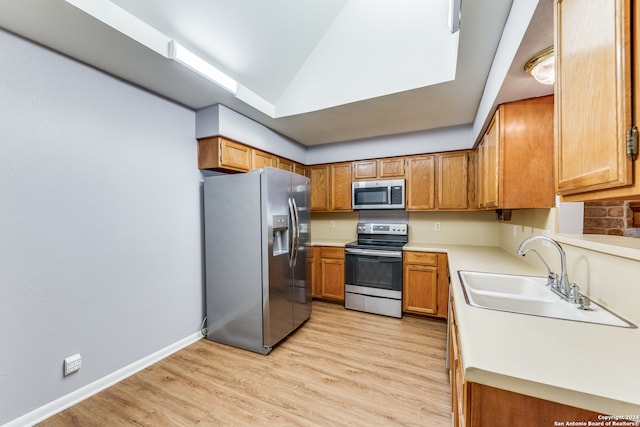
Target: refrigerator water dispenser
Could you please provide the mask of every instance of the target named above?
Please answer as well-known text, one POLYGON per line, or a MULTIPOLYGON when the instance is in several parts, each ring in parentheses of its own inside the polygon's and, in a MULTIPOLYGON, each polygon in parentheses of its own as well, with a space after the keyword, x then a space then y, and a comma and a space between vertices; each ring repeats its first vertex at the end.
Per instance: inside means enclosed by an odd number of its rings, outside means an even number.
POLYGON ((289 242, 288 238, 289 236, 288 229, 289 217, 286 215, 273 215, 273 256, 281 255, 289 253, 289 242))

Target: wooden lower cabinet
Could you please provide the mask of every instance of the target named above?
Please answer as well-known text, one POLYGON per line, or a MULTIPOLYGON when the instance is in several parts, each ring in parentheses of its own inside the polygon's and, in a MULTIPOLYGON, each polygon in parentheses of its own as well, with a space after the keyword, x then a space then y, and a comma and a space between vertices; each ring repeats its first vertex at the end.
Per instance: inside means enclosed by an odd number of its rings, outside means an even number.
POLYGON ((466 381, 464 374, 464 357, 461 353, 459 345, 458 332, 453 301, 451 298, 450 304, 449 325, 449 345, 452 413, 454 427, 464 426, 469 427, 491 427, 544 426, 565 425, 565 421, 599 422, 598 413, 591 411, 514 392, 482 384, 466 381))
POLYGON ((345 262, 345 255, 344 248, 338 247, 314 246, 312 252, 312 297, 338 302, 344 302, 345 262))
POLYGON ((447 255, 443 253, 437 253, 407 251, 403 252, 403 312, 414 314, 434 316, 442 318, 447 318, 447 307, 449 283, 447 272, 447 255))

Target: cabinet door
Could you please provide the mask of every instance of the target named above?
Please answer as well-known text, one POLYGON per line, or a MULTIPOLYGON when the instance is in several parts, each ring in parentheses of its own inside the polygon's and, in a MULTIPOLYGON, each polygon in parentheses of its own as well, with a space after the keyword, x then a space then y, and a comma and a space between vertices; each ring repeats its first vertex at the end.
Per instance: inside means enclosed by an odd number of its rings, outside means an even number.
POLYGON ((311 251, 310 266, 310 271, 307 277, 311 279, 312 295, 313 298, 320 298, 322 295, 321 268, 321 247, 314 246, 311 251))
POLYGON ((451 394, 453 418, 453 426, 458 427, 472 424, 468 421, 466 385, 464 379, 463 367, 459 347, 457 328, 457 324, 455 318, 453 299, 450 299, 450 305, 449 328, 449 352, 450 356, 451 386, 451 394))
POLYGON ((483 208, 494 208, 499 207, 499 131, 500 119, 499 110, 497 110, 489 126, 480 146, 479 155, 479 170, 478 170, 480 186, 479 197, 479 206, 483 208))
POLYGON ((557 0, 556 5, 556 104, 556 184, 559 195, 629 185, 632 181, 632 162, 626 155, 625 135, 631 124, 631 48, 630 18, 631 9, 630 0, 557 0))
POLYGON ((437 156, 437 197, 439 209, 466 209, 468 206, 468 193, 467 189, 468 183, 468 156, 467 152, 457 152, 453 153, 441 154, 437 156))
POLYGON ((310 169, 310 211, 329 211, 329 165, 323 165, 321 166, 312 166, 310 169))
POLYGON ((353 180, 364 179, 374 179, 378 177, 377 164, 378 164, 377 160, 365 160, 353 162, 353 180))
POLYGON ((293 172, 300 175, 308 177, 310 176, 309 170, 307 167, 300 164, 294 162, 293 167, 293 172))
POLYGON ((352 196, 351 162, 348 163, 339 163, 331 165, 331 176, 330 185, 331 189, 330 194, 330 210, 335 211, 352 211, 352 204, 351 200, 352 196))
POLYGON ((477 177, 478 159, 477 150, 469 151, 468 172, 468 183, 467 187, 468 191, 468 206, 470 209, 474 209, 478 208, 478 181, 477 177))
POLYGON ((292 161, 282 158, 277 158, 277 168, 291 172, 295 171, 294 170, 294 164, 292 161))
POLYGON ((403 178, 405 175, 405 159, 400 157, 401 158, 396 158, 380 159, 378 168, 379 170, 379 177, 387 179, 396 178, 403 178))
POLYGON ((437 313, 437 300, 438 270, 436 266, 432 266, 417 264, 406 264, 404 268, 403 311, 432 315, 437 313))
POLYGON ((431 210, 435 208, 435 157, 432 155, 423 156, 409 157, 407 160, 407 167, 406 210, 431 210))
POLYGON ((228 171, 248 172, 250 170, 251 158, 250 148, 239 143, 217 136, 213 137, 198 139, 198 169, 218 169, 228 171))
POLYGON ((345 275, 345 263, 344 259, 328 258, 321 258, 321 294, 323 298, 327 298, 335 300, 344 301, 345 275))
POLYGON ((219 138, 220 156, 220 166, 241 171, 250 171, 251 157, 250 148, 242 144, 222 138, 219 138))
POLYGON ((255 149, 251 149, 251 161, 252 169, 260 168, 260 169, 268 166, 271 167, 276 167, 276 158, 272 154, 268 153, 255 149))

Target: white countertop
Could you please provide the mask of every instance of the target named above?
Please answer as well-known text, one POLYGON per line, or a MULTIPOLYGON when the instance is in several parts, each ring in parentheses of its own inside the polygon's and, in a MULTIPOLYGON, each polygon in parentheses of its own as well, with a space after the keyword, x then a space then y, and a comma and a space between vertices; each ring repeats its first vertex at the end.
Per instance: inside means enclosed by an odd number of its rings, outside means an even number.
POLYGON ((340 247, 344 247, 346 244, 351 242, 355 240, 356 239, 313 239, 311 242, 311 246, 323 246, 340 247))
POLYGON ((470 381, 612 415, 640 415, 640 330, 539 317, 484 309, 470 306, 466 303, 457 270, 465 270, 537 275, 546 277, 546 272, 537 269, 515 255, 496 247, 429 244, 411 242, 403 250, 444 252, 448 254, 452 288, 465 378, 470 381))

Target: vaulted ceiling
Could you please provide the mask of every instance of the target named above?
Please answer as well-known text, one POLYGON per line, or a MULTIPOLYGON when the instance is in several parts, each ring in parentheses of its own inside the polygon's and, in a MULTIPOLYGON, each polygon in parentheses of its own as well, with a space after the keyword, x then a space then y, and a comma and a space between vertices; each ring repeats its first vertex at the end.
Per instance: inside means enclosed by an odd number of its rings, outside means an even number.
POLYGON ((107 0, 4 0, 0 5, 0 26, 76 59, 193 109, 221 103, 305 145, 346 141, 467 124, 474 121, 505 26, 516 19, 510 15, 513 6, 520 2, 536 3, 534 16, 516 25, 526 25, 521 39, 502 41, 517 44, 517 53, 503 81, 495 103, 551 93, 553 87, 538 85, 521 70, 525 61, 539 51, 553 44, 551 0, 461 0, 460 30, 452 33, 449 28, 449 0, 107 0), (232 94, 169 58, 168 40, 175 40, 238 82, 238 92, 232 94))

